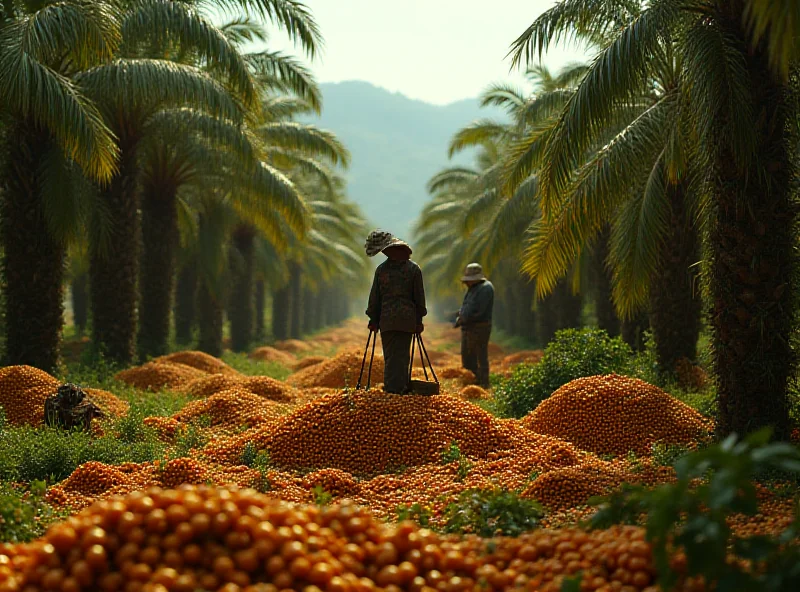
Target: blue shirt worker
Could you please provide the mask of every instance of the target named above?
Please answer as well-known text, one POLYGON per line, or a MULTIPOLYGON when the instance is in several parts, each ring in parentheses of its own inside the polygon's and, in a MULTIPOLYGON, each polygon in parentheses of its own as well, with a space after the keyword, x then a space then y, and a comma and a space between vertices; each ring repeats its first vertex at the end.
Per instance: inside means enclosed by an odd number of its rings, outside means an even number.
POLYGON ((413 252, 408 244, 388 232, 377 230, 368 235, 365 246, 367 255, 371 257, 379 253, 386 255, 387 259, 376 268, 366 313, 369 318, 369 331, 380 332, 384 356, 384 392, 404 395, 408 389, 411 344, 413 335, 424 330, 422 319, 427 313, 421 268, 409 258, 413 252))
POLYGON ((488 346, 491 334, 494 297, 494 289, 492 284, 483 273, 482 267, 476 263, 470 263, 465 269, 462 281, 468 288, 456 321, 456 326, 461 328, 462 333, 461 348, 462 366, 475 374, 478 384, 484 388, 489 388, 489 367, 488 346))

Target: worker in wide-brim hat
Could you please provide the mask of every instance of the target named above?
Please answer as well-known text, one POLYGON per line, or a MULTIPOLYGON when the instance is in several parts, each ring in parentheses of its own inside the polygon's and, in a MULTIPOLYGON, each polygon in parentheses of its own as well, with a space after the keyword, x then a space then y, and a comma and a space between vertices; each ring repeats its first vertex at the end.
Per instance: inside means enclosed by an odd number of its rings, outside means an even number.
POLYGON ((489 388, 489 367, 488 346, 491 334, 494 297, 494 287, 484 274, 481 266, 477 262, 467 265, 462 276, 461 280, 468 288, 457 316, 456 326, 461 328, 462 332, 461 348, 462 366, 475 374, 478 384, 484 388, 489 388))
POLYGON ((405 393, 408 387, 411 343, 413 335, 424 331, 423 318, 427 313, 422 273, 420 267, 410 259, 413 250, 406 242, 385 231, 375 230, 366 238, 365 249, 369 257, 382 253, 388 258, 376 268, 366 313, 369 318, 369 330, 375 332, 380 331, 384 356, 384 388, 386 392, 400 394, 405 393))

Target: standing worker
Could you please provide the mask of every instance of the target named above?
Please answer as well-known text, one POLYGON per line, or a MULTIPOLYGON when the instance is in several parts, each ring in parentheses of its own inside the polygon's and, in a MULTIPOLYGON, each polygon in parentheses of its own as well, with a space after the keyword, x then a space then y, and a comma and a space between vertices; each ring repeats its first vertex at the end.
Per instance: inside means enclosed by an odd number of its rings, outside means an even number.
POLYGON ((367 255, 371 257, 381 252, 388 258, 376 268, 366 313, 369 318, 369 330, 381 334, 384 357, 384 390, 388 393, 402 394, 407 391, 409 378, 410 351, 413 334, 424 331, 422 320, 427 313, 421 268, 409 258, 413 252, 408 244, 388 232, 375 230, 367 238, 365 247, 367 255))
POLYGON ((461 327, 462 333, 461 351, 462 361, 462 366, 475 374, 479 385, 484 388, 489 389, 489 369, 488 346, 491 333, 492 314, 494 298, 494 288, 483 273, 481 265, 472 262, 465 269, 462 281, 468 288, 456 321, 456 327, 461 327))

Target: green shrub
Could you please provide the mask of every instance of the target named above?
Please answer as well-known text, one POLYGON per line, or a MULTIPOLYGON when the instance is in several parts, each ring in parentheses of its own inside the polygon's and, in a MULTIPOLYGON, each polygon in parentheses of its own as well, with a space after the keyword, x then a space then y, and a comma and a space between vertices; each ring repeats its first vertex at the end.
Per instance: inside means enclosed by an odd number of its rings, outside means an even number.
POLYGON ((445 510, 445 532, 462 534, 471 533, 484 537, 490 537, 499 535, 514 536, 535 529, 543 515, 543 509, 536 501, 519 497, 517 493, 500 489, 491 490, 471 489, 461 492, 457 502, 449 504, 445 510))
POLYGON ((424 528, 430 528, 432 515, 429 509, 423 506, 419 503, 416 502, 410 506, 404 505, 398 505, 395 511, 397 522, 406 521, 411 521, 415 522, 420 526, 424 528))
POLYGON ((521 365, 515 368, 510 378, 501 382, 495 392, 499 409, 503 415, 511 417, 522 417, 531 411, 561 386, 577 378, 594 375, 612 373, 625 374, 630 371, 633 357, 633 353, 630 348, 620 337, 610 338, 604 330, 596 329, 565 329, 557 332, 554 339, 546 347, 542 360, 536 365, 521 365))
POLYGON ((627 486, 607 498, 591 501, 600 508, 590 521, 593 527, 604 528, 616 523, 636 524, 644 518, 648 540, 652 545, 660 589, 672 590, 678 577, 670 565, 670 559, 677 550, 683 550, 687 558, 687 576, 702 575, 710 588, 722 592, 774 592, 800 589, 800 515, 780 536, 756 536, 738 538, 733 535, 727 520, 732 512, 753 516, 758 514, 757 478, 769 472, 800 474, 800 449, 785 443, 769 443, 770 431, 763 430, 739 442, 733 435, 721 443, 680 457, 675 464, 677 481, 651 490, 641 486, 627 486), (695 486, 696 478, 704 478, 701 485, 695 486))
POLYGON ((66 517, 66 512, 58 512, 43 499, 46 491, 46 484, 40 480, 31 483, 28 490, 11 486, 7 484, 0 484, 0 542, 14 543, 27 542, 42 536, 49 525, 66 517))

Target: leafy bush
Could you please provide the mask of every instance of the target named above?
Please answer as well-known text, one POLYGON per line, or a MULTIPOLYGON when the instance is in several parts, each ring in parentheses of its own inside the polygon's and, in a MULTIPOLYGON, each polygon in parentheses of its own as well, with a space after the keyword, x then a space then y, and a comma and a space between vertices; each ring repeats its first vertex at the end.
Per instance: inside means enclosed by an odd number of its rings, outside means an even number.
POLYGON ((665 590, 673 589, 679 576, 670 566, 670 558, 679 550, 685 551, 688 576, 702 575, 710 587, 720 592, 767 592, 800 589, 800 517, 796 515, 793 524, 778 537, 753 536, 744 538, 735 538, 726 520, 732 512, 753 516, 759 514, 755 480, 769 472, 800 473, 800 449, 785 443, 769 443, 770 431, 763 430, 740 442, 733 435, 717 445, 680 457, 675 464, 677 481, 649 490, 640 486, 628 486, 604 499, 594 501, 600 508, 591 521, 593 527, 605 528, 615 523, 638 523, 644 517, 648 539, 651 543, 660 586, 665 590), (698 478, 705 478, 698 487, 692 482, 698 478))
POLYGON ((630 371, 633 357, 632 349, 619 337, 610 338, 604 330, 596 329, 565 329, 557 332, 554 338, 545 349, 543 359, 536 365, 521 365, 515 368, 510 378, 501 382, 494 394, 502 415, 521 418, 531 411, 561 386, 577 378, 594 375, 611 373, 626 374, 630 371))
POLYGON ((413 521, 423 528, 430 528, 432 515, 429 509, 416 502, 410 506, 402 505, 397 506, 395 512, 397 521, 413 521))
POLYGON ((131 442, 117 436, 112 429, 105 436, 94 438, 88 433, 80 431, 66 431, 48 427, 36 428, 26 426, 7 429, 0 440, 0 480, 32 482, 38 480, 49 482, 57 482, 67 477, 80 465, 89 461, 97 461, 109 464, 121 464, 125 462, 145 462, 163 458, 166 447, 157 438, 154 432, 140 432, 148 436, 131 442))
POLYGON ((500 489, 491 490, 469 489, 460 494, 457 502, 449 504, 445 510, 446 521, 444 531, 450 533, 473 533, 483 537, 490 537, 499 535, 514 536, 535 529, 543 515, 543 509, 536 501, 519 497, 517 493, 500 489))
POLYGON ((12 487, 7 484, 0 484, 0 542, 17 543, 30 541, 43 535, 47 527, 52 523, 66 517, 58 512, 43 499, 46 491, 46 484, 41 481, 34 481, 28 490, 12 487))
POLYGON ((466 477, 472 466, 472 464, 467 457, 462 454, 456 441, 451 441, 449 447, 441 452, 441 464, 449 464, 454 462, 458 462, 457 475, 459 480, 463 481, 466 477))

